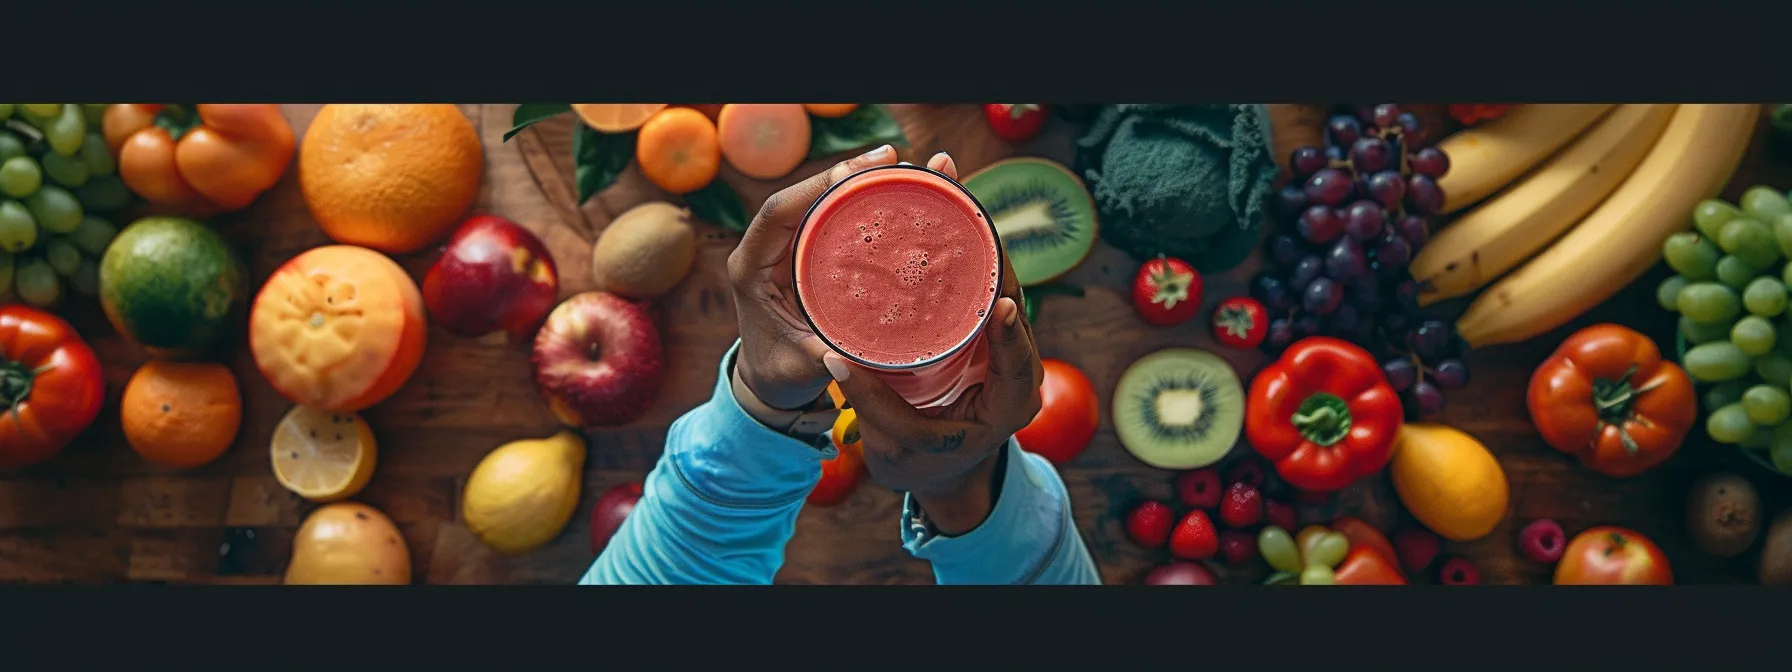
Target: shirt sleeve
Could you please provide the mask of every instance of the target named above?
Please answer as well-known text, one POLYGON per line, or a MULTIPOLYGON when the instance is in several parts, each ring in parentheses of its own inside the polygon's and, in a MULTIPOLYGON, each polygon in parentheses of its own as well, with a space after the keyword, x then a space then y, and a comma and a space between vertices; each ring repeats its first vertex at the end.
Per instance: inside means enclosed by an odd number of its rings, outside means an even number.
POLYGON ((729 369, 739 349, 738 340, 723 358, 712 399, 678 419, 669 430, 664 453, 645 480, 643 497, 579 583, 583 585, 634 584, 769 584, 784 561, 784 551, 806 497, 819 481, 822 461, 834 455, 831 442, 820 448, 767 428, 746 413, 733 396, 729 369))
POLYGON ((1012 438, 1004 449, 1008 451, 1001 490, 992 512, 978 528, 957 537, 941 537, 928 528, 912 496, 905 498, 902 531, 904 545, 912 555, 932 563, 937 583, 942 585, 963 584, 980 585, 1025 584, 1046 585, 1100 585, 1100 576, 1075 523, 1065 486, 1053 466, 1044 458, 1024 451, 1012 438))

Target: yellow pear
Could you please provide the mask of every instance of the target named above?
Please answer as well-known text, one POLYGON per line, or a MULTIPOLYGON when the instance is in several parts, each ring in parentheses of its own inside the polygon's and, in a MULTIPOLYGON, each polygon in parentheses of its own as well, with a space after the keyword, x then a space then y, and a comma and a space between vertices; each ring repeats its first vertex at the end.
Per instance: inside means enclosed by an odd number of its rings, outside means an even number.
POLYGON ((511 555, 527 553, 548 543, 567 525, 578 503, 586 446, 579 435, 564 430, 549 438, 514 441, 498 447, 481 460, 469 477, 463 495, 462 516, 469 530, 484 543, 500 553, 511 555))
POLYGON ((401 534, 390 518, 372 507, 356 502, 341 502, 319 507, 300 526, 293 541, 293 550, 284 578, 286 585, 405 585, 411 583, 411 565, 408 549, 401 534))

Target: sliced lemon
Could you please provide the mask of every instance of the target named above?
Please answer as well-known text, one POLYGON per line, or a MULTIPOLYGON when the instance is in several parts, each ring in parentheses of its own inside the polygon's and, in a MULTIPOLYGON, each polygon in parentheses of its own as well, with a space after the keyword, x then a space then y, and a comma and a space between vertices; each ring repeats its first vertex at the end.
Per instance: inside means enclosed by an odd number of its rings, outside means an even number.
POLYGON ((306 406, 295 406, 275 428, 271 442, 271 455, 274 474, 282 486, 311 501, 326 502, 344 499, 358 493, 370 480, 376 464, 376 443, 370 427, 357 414, 326 411, 306 406))

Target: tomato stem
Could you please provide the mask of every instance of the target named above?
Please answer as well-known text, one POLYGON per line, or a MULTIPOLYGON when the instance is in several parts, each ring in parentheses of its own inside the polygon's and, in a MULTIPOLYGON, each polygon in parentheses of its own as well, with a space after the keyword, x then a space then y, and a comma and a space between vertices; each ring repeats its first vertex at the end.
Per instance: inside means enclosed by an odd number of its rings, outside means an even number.
POLYGON ((1619 380, 1593 379, 1593 396, 1594 408, 1599 418, 1595 439, 1607 425, 1616 427, 1627 455, 1634 456, 1640 452, 1640 448, 1628 431, 1628 424, 1638 419, 1633 414, 1634 404, 1641 396, 1659 386, 1659 381, 1640 387, 1633 387, 1630 382, 1639 367, 1633 363, 1619 380))
POLYGON ((34 369, 28 368, 21 362, 14 361, 0 356, 0 404, 6 405, 19 429, 23 431, 22 420, 20 416, 19 407, 29 399, 34 389, 35 378, 53 367, 48 364, 34 369))
POLYGON ((165 106, 157 114, 153 122, 155 126, 162 128, 168 131, 173 140, 178 141, 188 132, 200 125, 202 121, 193 106, 180 104, 170 104, 165 106))
POLYGON ((1352 419, 1348 404, 1338 396, 1323 392, 1317 392, 1305 399, 1290 420, 1304 438, 1322 446, 1329 446, 1343 439, 1351 429, 1352 419))

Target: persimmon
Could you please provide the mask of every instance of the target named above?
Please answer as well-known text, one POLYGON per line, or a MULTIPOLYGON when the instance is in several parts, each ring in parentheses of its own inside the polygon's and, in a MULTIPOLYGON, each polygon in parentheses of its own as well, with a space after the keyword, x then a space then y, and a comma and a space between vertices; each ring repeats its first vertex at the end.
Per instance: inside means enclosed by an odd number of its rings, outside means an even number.
POLYGON ((719 170, 721 155, 716 126, 702 113, 689 107, 671 107, 658 112, 641 127, 636 140, 636 161, 649 181, 665 191, 677 195, 699 190, 714 180, 719 170))
POLYGON ((807 158, 811 137, 810 118, 803 106, 798 104, 731 104, 723 107, 716 125, 722 155, 736 170, 749 177, 768 180, 784 177, 794 171, 807 158))

